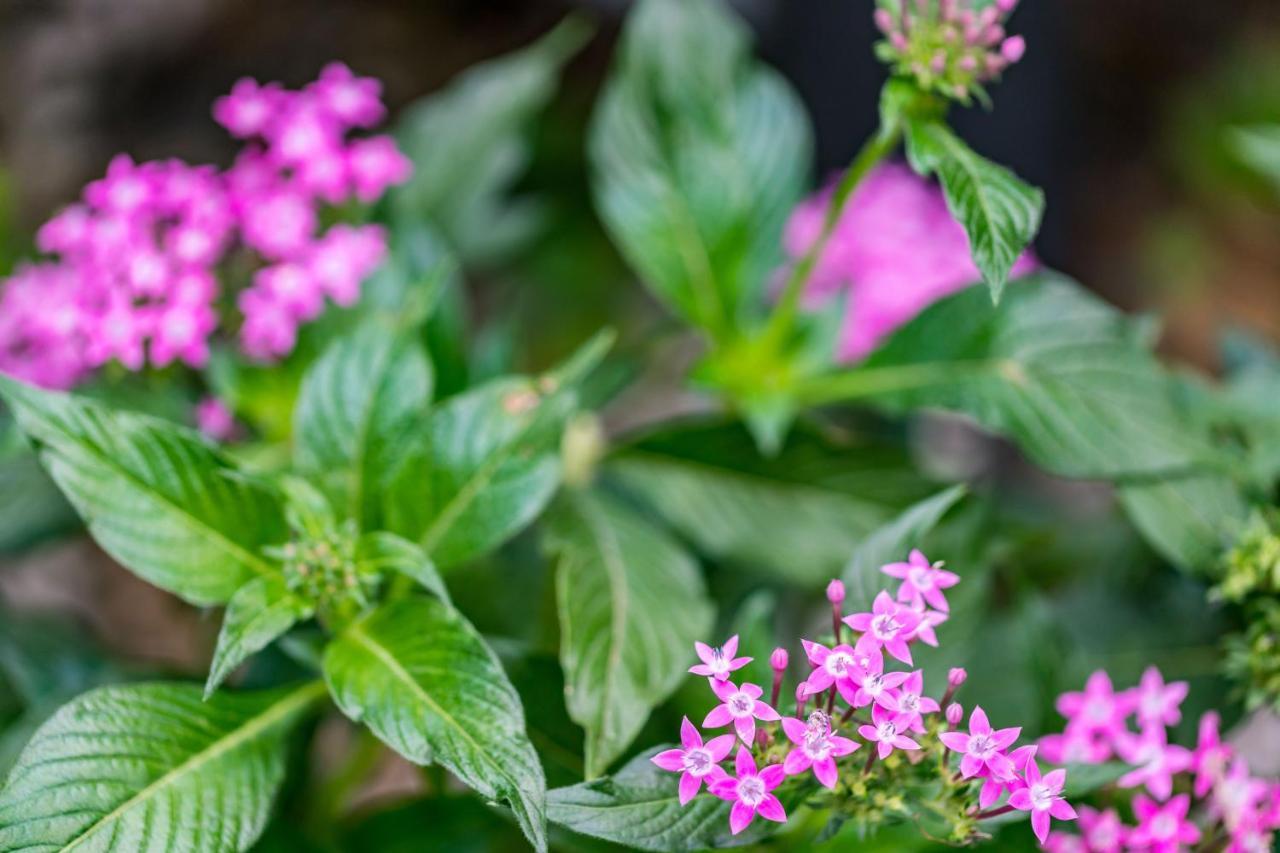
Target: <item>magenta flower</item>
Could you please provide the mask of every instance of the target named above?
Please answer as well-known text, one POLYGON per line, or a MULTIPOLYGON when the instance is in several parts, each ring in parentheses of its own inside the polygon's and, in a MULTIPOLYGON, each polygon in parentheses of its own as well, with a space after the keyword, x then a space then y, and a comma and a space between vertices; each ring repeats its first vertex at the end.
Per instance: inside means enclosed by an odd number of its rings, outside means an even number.
POLYGON ((386 114, 381 98, 381 83, 376 79, 357 76, 342 62, 334 62, 325 66, 317 80, 307 88, 315 95, 323 109, 339 122, 350 127, 372 127, 381 122, 386 114))
POLYGON ((1130 849, 1141 850, 1147 853, 1179 853, 1187 845, 1195 844, 1200 838, 1200 830, 1186 818, 1190 808, 1190 797, 1185 794, 1179 795, 1162 804, 1155 802, 1140 793, 1134 798, 1133 807, 1138 824, 1130 833, 1128 841, 1130 849))
POLYGON ((781 725, 786 736, 796 746, 787 755, 783 766, 787 775, 798 775, 811 768, 820 783, 830 789, 834 789, 838 775, 836 759, 851 754, 862 746, 852 740, 834 734, 831 730, 829 717, 821 711, 813 711, 806 723, 791 717, 782 718, 781 725))
POLYGON ((204 397, 195 408, 195 417, 197 428, 206 436, 217 441, 225 441, 232 437, 236 427, 233 413, 225 402, 215 397, 204 397))
POLYGON ((730 813, 730 826, 732 834, 737 835, 748 826, 757 814, 768 820, 780 823, 786 822, 787 817, 781 802, 771 792, 779 786, 785 778, 786 774, 782 765, 771 765, 758 772, 750 751, 746 746, 740 746, 735 759, 735 770, 738 778, 728 777, 711 784, 709 789, 713 795, 734 803, 730 813))
POLYGON ((1034 833, 1040 842, 1044 844, 1049 832, 1051 818, 1062 820, 1075 820, 1076 812, 1063 797, 1062 791, 1065 784, 1066 774, 1065 769, 1056 769, 1042 777, 1035 759, 1030 758, 1023 778, 1027 786, 1014 791, 1010 796, 1009 804, 1018 810, 1031 812, 1031 822, 1034 833))
POLYGON ((1191 769, 1195 772, 1194 793, 1197 798, 1203 798, 1225 773, 1229 762, 1234 755, 1234 751, 1230 745, 1222 742, 1219 733, 1220 718, 1216 712, 1208 712, 1202 716, 1199 725, 1197 746, 1193 753, 1191 769))
POLYGON ((925 732, 922 719, 923 714, 939 712, 940 707, 937 701, 923 694, 923 673, 919 669, 908 675, 902 682, 896 698, 897 710, 910 718, 909 728, 914 732, 921 734, 925 732))
POLYGON ((989 722, 987 716, 980 706, 975 706, 969 717, 969 733, 955 732, 943 732, 938 735, 946 746, 962 756, 960 767, 962 775, 966 778, 971 778, 985 771, 999 780, 1007 780, 1014 775, 1014 766, 1004 752, 1019 736, 1022 727, 1012 727, 994 731, 989 722))
POLYGON ((1240 827, 1260 825, 1260 810, 1267 804, 1271 790, 1266 782, 1251 777, 1246 762, 1239 757, 1234 760, 1229 770, 1214 786, 1210 800, 1210 814, 1218 818, 1228 830, 1233 832, 1240 827))
POLYGON ((845 618, 844 622, 853 630, 861 632, 902 662, 911 665, 913 661, 906 641, 915 630, 921 620, 920 615, 913 610, 894 601, 886 591, 881 591, 874 600, 872 612, 855 614, 845 618))
POLYGON ((1159 724, 1170 726, 1176 725, 1181 719, 1180 705, 1187 695, 1188 689, 1188 682, 1176 682, 1166 685, 1160 672, 1156 667, 1149 667, 1143 674, 1138 686, 1129 691, 1129 698, 1140 725, 1159 724))
POLYGON ((979 794, 979 806, 984 809, 994 805, 1006 792, 1011 793, 1027 786, 1025 779, 1017 774, 1025 773, 1028 763, 1035 757, 1038 747, 1034 745, 1027 745, 1009 752, 1008 757, 1016 773, 1009 779, 998 779, 993 775, 989 775, 985 778, 979 794))
POLYGON ((888 757, 894 749, 911 750, 920 749, 920 745, 910 737, 905 736, 902 732, 907 730, 908 722, 906 716, 889 711, 876 704, 872 710, 872 721, 874 725, 861 725, 857 731, 866 741, 877 743, 877 755, 882 760, 888 757))
POLYGON ((1040 754, 1050 764, 1067 764, 1071 763, 1090 764, 1098 764, 1106 761, 1112 756, 1112 749, 1109 742, 1088 731, 1068 727, 1067 731, 1057 734, 1046 735, 1039 740, 1040 754))
POLYGON ((912 606, 921 617, 914 631, 906 638, 908 642, 918 640, 932 647, 937 648, 939 643, 935 630, 937 626, 947 621, 949 617, 947 613, 926 609, 922 609, 924 601, 920 601, 920 607, 912 606))
POLYGON ((824 692, 834 684, 843 696, 852 703, 857 687, 855 680, 860 668, 856 662, 856 653, 853 647, 842 644, 830 649, 820 644, 802 639, 802 646, 810 663, 814 668, 806 678, 808 696, 824 692))
POLYGON ((949 605, 941 590, 955 586, 960 580, 957 574, 941 569, 942 563, 930 563, 922 552, 914 548, 909 555, 908 561, 887 564, 880 569, 885 574, 903 581, 896 596, 899 601, 910 603, 918 608, 923 601, 940 611, 949 611, 949 605))
POLYGON ((1174 775, 1188 770, 1192 764, 1192 753, 1184 747, 1167 744, 1167 733, 1164 726, 1150 726, 1141 734, 1125 733, 1116 740, 1116 748, 1121 758, 1136 767, 1116 780, 1119 787, 1128 788, 1144 785, 1155 798, 1161 801, 1167 800, 1172 792, 1174 775))
POLYGON ((1131 699, 1127 692, 1115 692, 1109 677, 1105 671, 1099 670, 1090 675, 1083 692, 1068 692, 1061 695, 1056 702, 1057 711, 1068 719, 1068 728, 1077 729, 1111 738, 1126 730, 1125 719, 1132 710, 1131 699))
POLYGON ((214 119, 235 137, 244 138, 262 135, 270 123, 276 116, 285 99, 285 95, 281 86, 275 83, 261 85, 251 78, 242 78, 234 84, 230 94, 219 98, 214 102, 213 111, 214 119))
POLYGON ((716 737, 704 743, 696 727, 686 717, 682 720, 681 731, 682 748, 672 749, 661 752, 651 758, 652 763, 665 770, 682 773, 679 783, 679 801, 682 806, 692 800, 701 789, 704 780, 710 785, 727 778, 727 774, 718 764, 728 756, 734 742, 734 736, 728 734, 716 737))
POLYGON ((1090 853, 1123 853, 1127 839, 1128 830, 1114 809, 1100 811, 1088 806, 1081 806, 1078 811, 1081 837, 1090 853))
POLYGON ((710 683, 713 691, 722 703, 711 711, 704 720, 703 728, 719 728, 732 723, 744 744, 750 745, 755 738, 755 721, 775 721, 780 719, 778 712, 758 699, 763 695, 763 689, 754 684, 744 683, 740 689, 730 682, 711 678, 710 683))
POLYGON ((371 202, 379 197, 391 186, 405 182, 412 174, 412 162, 400 152, 393 139, 386 135, 353 141, 348 150, 348 165, 356 197, 362 201, 371 202))
POLYGON ((735 657, 740 642, 737 634, 728 639, 722 647, 714 648, 700 642, 695 642, 695 651, 703 663, 692 667, 688 670, 691 674, 706 676, 719 681, 727 681, 730 673, 739 669, 752 661, 752 657, 735 657))
MULTIPOLYGON (((899 694, 897 689, 909 678, 909 672, 883 672, 883 659, 878 650, 873 650, 867 666, 856 668, 853 681, 859 686, 851 698, 844 689, 840 695, 856 709, 871 704, 896 713, 899 709, 899 694)), ((918 715, 907 714, 914 721, 918 715)), ((839 682, 836 687, 840 689, 839 682)))

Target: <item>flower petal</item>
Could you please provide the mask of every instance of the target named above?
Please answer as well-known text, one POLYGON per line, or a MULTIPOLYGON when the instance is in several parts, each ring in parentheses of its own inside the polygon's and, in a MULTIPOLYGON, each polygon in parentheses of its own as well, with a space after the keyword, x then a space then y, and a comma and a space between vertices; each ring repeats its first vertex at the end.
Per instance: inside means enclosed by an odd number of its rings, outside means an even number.
POLYGON ((719 762, 723 761, 731 751, 735 741, 735 736, 731 734, 725 734, 711 739, 705 743, 705 747, 711 754, 714 761, 719 762))
POLYGON ((783 766, 784 770, 787 775, 798 775, 809 769, 813 762, 811 758, 800 748, 795 748, 790 751, 785 758, 783 766))
POLYGON ((750 750, 747 746, 740 746, 735 757, 735 770, 739 778, 746 776, 756 774, 756 764, 750 750))
POLYGON ((1021 727, 1011 727, 994 731, 992 737, 998 748, 1002 750, 1006 749, 1015 742, 1020 735, 1021 731, 1021 727))
POLYGON ((684 771, 683 749, 669 749, 655 755, 650 759, 652 763, 664 770, 675 772, 684 771))
POLYGON ((710 682, 711 689, 721 702, 728 702, 733 695, 738 692, 738 688, 726 680, 714 680, 710 682))
POLYGON ((695 797, 701 788, 703 779, 689 773, 685 773, 681 776, 678 788, 679 798, 680 805, 685 805, 695 797))
POLYGON ((728 659, 732 659, 736 655, 739 644, 739 636, 735 634, 726 641, 721 648, 723 657, 728 659))
POLYGON ((949 731, 939 733, 939 738, 946 747, 961 754, 967 752, 969 744, 970 736, 962 732, 949 731))
POLYGON ((702 728, 719 728, 729 724, 733 718, 727 706, 723 705, 719 705, 710 711, 702 724, 702 728))
POLYGON ((744 744, 751 744, 754 739, 756 726, 754 717, 739 717, 734 719, 734 727, 739 737, 744 744))
POLYGON ((714 659, 714 652, 712 648, 706 644, 701 642, 695 642, 694 644, 697 655, 705 664, 711 664, 714 659))
POLYGON ((762 702, 756 702, 753 711, 754 717, 762 721, 775 721, 780 719, 779 713, 771 706, 762 702))
POLYGON ((1030 810, 1032 805, 1031 801, 1030 790, 1026 788, 1022 788, 1014 791, 1010 794, 1009 804, 1016 809, 1024 811, 1030 810))
POLYGON ((975 706, 970 716, 969 727, 971 734, 992 734, 992 729, 985 711, 979 706, 975 706))
POLYGON ((788 820, 784 809, 777 797, 771 794, 767 794, 762 800, 757 808, 757 812, 761 817, 774 822, 784 823, 788 820))
POLYGON ((833 758, 829 757, 813 763, 814 772, 816 777, 822 785, 829 789, 834 789, 838 778, 838 773, 836 764, 833 758))
POLYGON ((744 693, 754 699, 759 699, 763 694, 763 690, 760 686, 753 683, 744 682, 739 689, 744 693))
POLYGON ((702 746, 702 739, 700 734, 697 729, 686 716, 682 719, 681 730, 681 740, 682 744, 686 749, 702 746))
POLYGON ((774 764, 766 767, 760 771, 759 777, 764 783, 767 790, 772 790, 780 785, 785 780, 786 774, 783 764, 774 764))
POLYGON ((1077 814, 1075 810, 1066 800, 1060 799, 1055 799, 1052 804, 1049 811, 1052 817, 1061 820, 1072 820, 1077 818, 1077 814))
POLYGON ((734 803, 730 813, 730 826, 732 835, 736 835, 743 831, 750 823, 755 815, 756 809, 740 801, 734 803))
POLYGON ((1050 816, 1048 811, 1041 811, 1037 810, 1032 812, 1031 819, 1031 823, 1034 833, 1041 844, 1044 844, 1049 832, 1050 822, 1050 816))
POLYGON ((737 780, 726 775, 725 777, 709 784, 709 792, 713 795, 721 799, 734 802, 737 798, 737 780))
POLYGON ((808 726, 802 721, 793 717, 783 717, 781 720, 781 726, 787 738, 793 743, 799 745, 803 745, 808 726))

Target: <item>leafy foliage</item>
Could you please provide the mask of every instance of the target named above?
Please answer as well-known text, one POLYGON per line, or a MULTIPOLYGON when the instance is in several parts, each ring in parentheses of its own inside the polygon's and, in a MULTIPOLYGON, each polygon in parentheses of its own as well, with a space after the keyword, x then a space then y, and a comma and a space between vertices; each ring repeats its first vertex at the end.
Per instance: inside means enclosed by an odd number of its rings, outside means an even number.
POLYGON ((228 602, 209 675, 205 687, 206 699, 239 664, 283 634, 297 622, 310 617, 314 611, 314 606, 290 592, 282 575, 273 574, 256 577, 238 589, 228 602))
POLYGON ((64 707, 37 731, 0 790, 0 849, 56 849, 163 851, 178 849, 217 851, 246 849, 261 832, 284 773, 286 735, 324 692, 320 684, 241 694, 221 693, 206 703, 194 686, 159 683, 105 688, 89 692, 64 707))
POLYGON ((663 532, 614 499, 601 494, 581 493, 565 499, 548 518, 548 548, 557 558, 557 587, 566 700, 571 717, 586 730, 585 766, 587 779, 600 775, 629 745, 655 705, 668 696, 685 672, 690 647, 710 629, 712 610, 696 563, 663 532))
POLYGON ((422 765, 437 761, 482 795, 510 803, 525 834, 538 849, 545 849, 545 778, 537 757, 526 735, 520 701, 498 661, 473 627, 448 604, 427 596, 415 595, 385 604, 351 625, 330 643, 324 655, 325 678, 339 708, 352 719, 365 722, 377 736, 406 758, 422 765))

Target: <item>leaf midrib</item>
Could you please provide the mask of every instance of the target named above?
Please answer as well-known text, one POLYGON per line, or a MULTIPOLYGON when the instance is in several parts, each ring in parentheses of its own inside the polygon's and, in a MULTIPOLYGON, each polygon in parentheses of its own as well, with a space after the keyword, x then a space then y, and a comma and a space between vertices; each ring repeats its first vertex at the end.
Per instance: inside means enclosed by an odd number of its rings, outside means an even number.
POLYGON ((61 849, 61 853, 74 849, 104 827, 112 823, 134 807, 148 800, 165 788, 258 735, 275 723, 324 694, 326 685, 320 681, 313 681, 298 688, 243 725, 223 736, 149 784, 110 812, 97 820, 83 832, 61 849))

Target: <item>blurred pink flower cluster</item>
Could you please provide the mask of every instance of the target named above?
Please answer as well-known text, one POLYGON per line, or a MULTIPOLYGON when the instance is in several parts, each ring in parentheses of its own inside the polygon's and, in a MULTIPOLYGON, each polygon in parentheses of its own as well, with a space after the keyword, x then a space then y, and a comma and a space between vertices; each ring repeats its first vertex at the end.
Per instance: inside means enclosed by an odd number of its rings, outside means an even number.
POLYGON ((387 242, 381 227, 336 225, 320 232, 321 207, 351 201, 373 202, 390 186, 407 180, 412 166, 388 136, 349 137, 351 131, 374 126, 385 117, 378 80, 357 77, 342 63, 326 66, 318 80, 297 91, 244 79, 214 105, 214 118, 246 145, 232 166, 224 171, 174 160, 139 163, 122 154, 112 160, 104 177, 87 185, 80 200, 56 214, 37 234, 37 247, 53 259, 21 266, 0 287, 0 370, 45 387, 67 388, 113 359, 131 371, 180 361, 198 369, 208 361, 210 337, 226 318, 219 316, 219 268, 233 252, 249 257, 252 281, 238 295, 240 345, 249 356, 266 361, 287 355, 295 345, 298 328, 322 312, 326 298, 341 306, 355 302, 362 282, 383 259, 387 242))
POLYGON ((1136 826, 1125 825, 1114 808, 1103 811, 1081 808, 1080 835, 1055 833, 1049 837, 1048 849, 1084 853, 1116 853, 1123 850, 1176 852, 1208 838, 1214 842, 1211 849, 1242 853, 1272 849, 1274 831, 1280 827, 1280 783, 1251 777, 1245 759, 1219 737, 1219 715, 1210 711, 1200 719, 1198 743, 1194 750, 1169 743, 1168 728, 1181 720, 1180 706, 1187 693, 1187 682, 1166 683, 1154 666, 1144 673, 1138 687, 1117 691, 1105 671, 1092 673, 1083 691, 1064 693, 1056 705, 1067 721, 1064 731, 1041 739, 1040 753, 1054 762, 1096 764, 1118 759, 1132 766, 1118 781, 1118 787, 1143 789, 1132 802, 1136 826), (1132 717, 1137 731, 1128 726, 1132 717))
MULTIPOLYGON (((967 235, 949 213, 940 188, 900 164, 885 164, 868 174, 853 192, 813 271, 806 294, 806 303, 813 308, 846 291, 849 297, 838 353, 840 360, 855 361, 864 358, 888 335, 937 300, 980 280, 980 274, 971 259, 967 235)), ((787 225, 784 238, 786 252, 797 260, 811 247, 820 234, 832 190, 830 186, 798 205, 787 225)), ((1038 266, 1029 252, 1017 260, 1011 276, 1026 275, 1038 266)))

